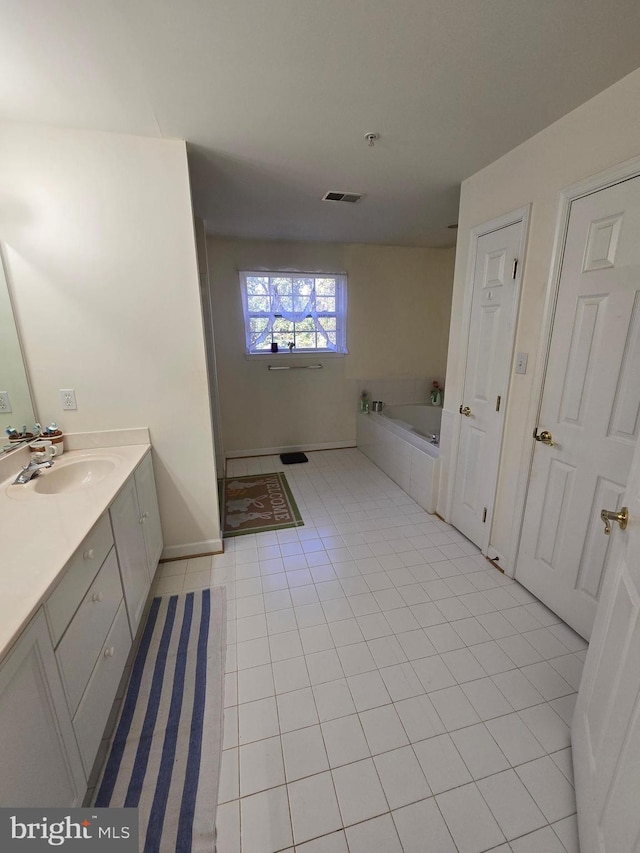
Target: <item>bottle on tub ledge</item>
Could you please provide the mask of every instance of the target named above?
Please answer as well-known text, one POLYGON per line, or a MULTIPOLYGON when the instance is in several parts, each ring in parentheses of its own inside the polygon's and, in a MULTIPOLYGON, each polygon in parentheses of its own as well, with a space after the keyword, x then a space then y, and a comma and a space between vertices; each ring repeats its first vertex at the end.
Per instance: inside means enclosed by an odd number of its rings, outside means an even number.
POLYGON ((363 413, 369 413, 369 404, 368 393, 365 389, 360 394, 360 411, 363 413))
POLYGON ((443 402, 443 389, 438 381, 435 379, 432 383, 432 388, 430 396, 431 405, 436 406, 442 406, 443 402))

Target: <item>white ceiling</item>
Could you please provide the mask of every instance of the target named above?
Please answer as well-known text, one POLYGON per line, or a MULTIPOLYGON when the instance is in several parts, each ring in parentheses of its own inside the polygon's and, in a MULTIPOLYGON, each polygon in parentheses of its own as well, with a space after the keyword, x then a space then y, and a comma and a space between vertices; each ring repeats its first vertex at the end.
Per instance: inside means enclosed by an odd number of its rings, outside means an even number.
POLYGON ((434 246, 450 245, 456 237, 446 226, 456 221, 459 184, 464 179, 640 65, 640 3, 636 0, 0 0, 0 118, 188 140, 195 208, 211 233, 255 238, 296 239, 434 246), (367 193, 357 206, 320 201, 327 189, 367 193), (363 137, 368 130, 381 133, 381 140, 370 149, 363 137))

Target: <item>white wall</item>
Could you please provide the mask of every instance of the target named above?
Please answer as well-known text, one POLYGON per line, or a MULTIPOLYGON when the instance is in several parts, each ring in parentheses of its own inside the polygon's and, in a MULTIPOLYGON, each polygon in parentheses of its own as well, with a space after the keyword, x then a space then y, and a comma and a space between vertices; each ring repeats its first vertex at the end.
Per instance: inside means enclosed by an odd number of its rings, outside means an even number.
MULTIPOLYGON (((254 241, 209 237, 208 246, 224 448, 226 453, 300 446, 306 448, 355 444, 355 419, 358 401, 357 379, 444 376, 454 257, 453 249, 419 249, 364 245, 254 241), (312 361, 324 364, 322 370, 268 372, 269 359, 246 359, 238 270, 295 269, 306 271, 348 272, 347 357, 313 357, 312 361)), ((303 357, 293 355, 292 363, 303 364, 303 357)))
POLYGON ((185 143, 172 141, 6 123, 0 125, 0 235, 39 416, 44 423, 54 419, 67 432, 141 426, 150 426, 164 537, 169 555, 178 555, 192 542, 194 551, 220 547, 216 485, 206 377, 206 367, 185 143), (61 412, 59 388, 75 388, 78 404, 77 412, 61 412))
POLYGON ((204 220, 198 217, 194 217, 194 226, 198 264, 200 297, 202 310, 207 366, 207 370, 211 423, 213 428, 214 451, 217 471, 224 475, 225 465, 224 450, 222 444, 216 358, 208 262, 207 249, 207 238, 204 220))
MULTIPOLYGON (((512 551, 517 538, 520 518, 513 516, 518 479, 525 481, 529 463, 534 423, 531 412, 534 405, 533 373, 541 342, 544 305, 548 284, 559 195, 562 189, 607 168, 640 154, 640 68, 464 182, 462 186, 454 284, 452 317, 448 357, 446 410, 443 425, 452 423, 461 398, 464 366, 460 360, 462 308, 468 275, 467 264, 471 228, 532 202, 532 211, 528 248, 524 268, 521 303, 516 338, 516 351, 529 352, 528 374, 512 376, 492 541, 492 545, 502 554, 512 551)), ((443 460, 447 473, 443 475, 438 511, 444 514, 453 472, 445 453, 443 460)))

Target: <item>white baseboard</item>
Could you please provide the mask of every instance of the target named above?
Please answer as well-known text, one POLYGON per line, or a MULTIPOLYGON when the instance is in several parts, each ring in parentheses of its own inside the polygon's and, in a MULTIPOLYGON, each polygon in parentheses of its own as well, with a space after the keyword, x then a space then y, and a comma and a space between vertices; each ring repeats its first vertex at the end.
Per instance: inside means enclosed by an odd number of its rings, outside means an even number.
POLYGON ((322 450, 341 449, 354 448, 356 445, 355 440, 350 441, 345 441, 295 445, 282 447, 263 448, 227 451, 224 456, 228 459, 248 457, 278 455, 283 453, 296 452, 308 452, 322 450))
POLYGON ((222 539, 212 539, 198 542, 184 544, 164 547, 161 556, 161 561, 165 561, 181 559, 214 553, 221 553, 223 550, 222 539))

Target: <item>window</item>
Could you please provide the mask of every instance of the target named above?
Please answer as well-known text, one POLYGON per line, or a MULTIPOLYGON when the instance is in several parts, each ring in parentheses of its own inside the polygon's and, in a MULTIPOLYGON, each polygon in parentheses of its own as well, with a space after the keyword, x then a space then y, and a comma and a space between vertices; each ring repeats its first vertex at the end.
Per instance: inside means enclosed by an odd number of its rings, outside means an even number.
POLYGON ((346 353, 346 276, 340 275, 275 272, 241 272, 240 276, 246 335, 246 351, 251 354, 272 352, 272 344, 278 344, 278 351, 287 351, 292 342, 297 353, 329 352, 346 353))

